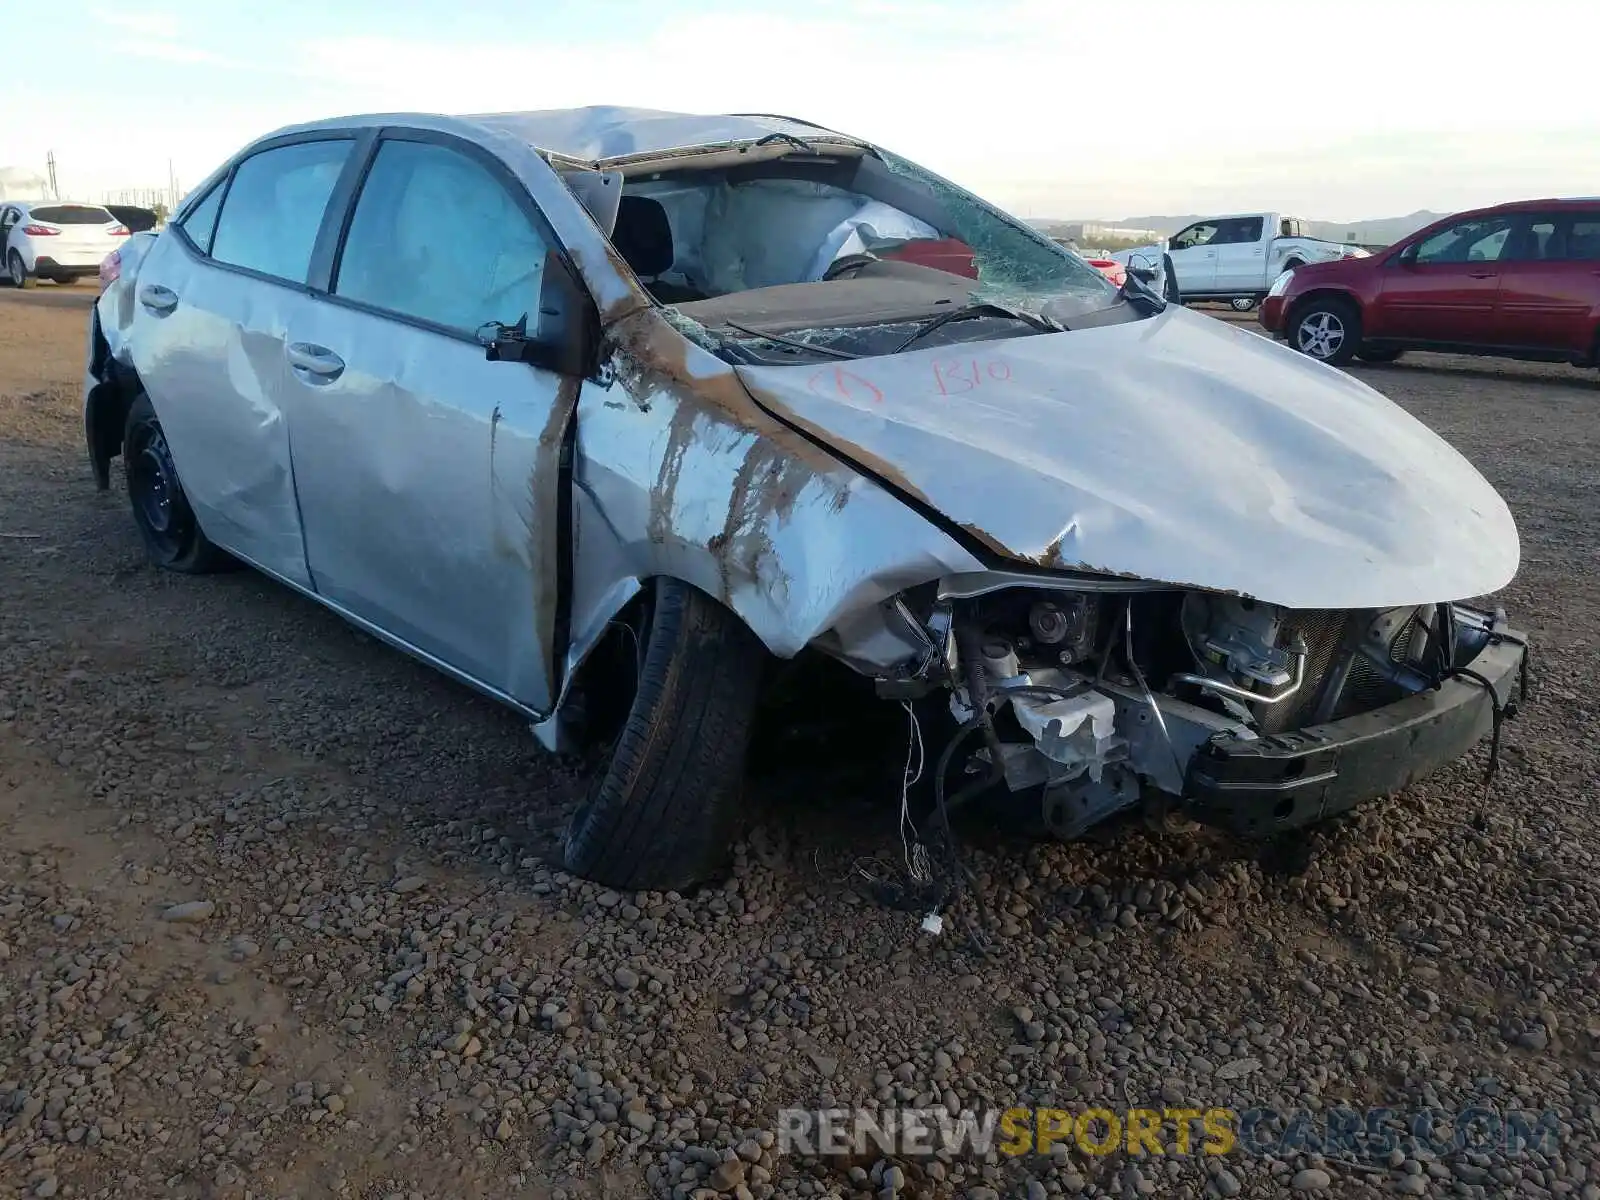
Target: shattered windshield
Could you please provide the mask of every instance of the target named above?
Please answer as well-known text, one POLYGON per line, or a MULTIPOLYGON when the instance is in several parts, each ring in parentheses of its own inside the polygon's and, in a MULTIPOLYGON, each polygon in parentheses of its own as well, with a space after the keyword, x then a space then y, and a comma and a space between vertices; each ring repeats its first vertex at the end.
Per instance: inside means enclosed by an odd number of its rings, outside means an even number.
POLYGON ((972 249, 978 272, 978 299, 1006 301, 1036 311, 1035 305, 1064 294, 1080 300, 1110 303, 1116 290, 1100 272, 1041 233, 1009 217, 972 194, 918 166, 887 151, 878 150, 878 157, 891 172, 923 186, 937 198, 947 218, 947 231, 972 249))
POLYGON ((1104 276, 1075 254, 955 185, 897 156, 865 149, 853 154, 800 153, 731 168, 724 163, 632 175, 625 178, 611 239, 618 253, 683 333, 735 362, 811 361, 885 355, 943 345, 1064 331, 1083 325, 1138 317, 1104 276))

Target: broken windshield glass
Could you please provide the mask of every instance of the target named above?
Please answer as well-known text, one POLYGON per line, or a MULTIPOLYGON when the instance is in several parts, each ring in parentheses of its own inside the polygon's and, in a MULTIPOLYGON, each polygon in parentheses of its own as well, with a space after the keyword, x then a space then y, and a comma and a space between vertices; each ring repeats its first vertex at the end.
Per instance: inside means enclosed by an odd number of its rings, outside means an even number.
POLYGON ((1101 306, 1115 302, 1115 290, 1100 272, 1038 232, 1033 231, 977 197, 909 161, 879 148, 876 152, 888 171, 911 180, 932 193, 944 208, 947 232, 971 248, 978 271, 977 299, 1014 304, 1037 311, 1041 301, 1067 294, 1080 304, 1089 299, 1101 306))

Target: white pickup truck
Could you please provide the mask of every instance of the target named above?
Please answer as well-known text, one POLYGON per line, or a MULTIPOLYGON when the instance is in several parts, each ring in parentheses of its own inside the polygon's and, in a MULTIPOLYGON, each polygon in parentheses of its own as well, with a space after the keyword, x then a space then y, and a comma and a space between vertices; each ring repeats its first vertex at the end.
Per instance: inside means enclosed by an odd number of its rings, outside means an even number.
POLYGON ((1158 244, 1117 252, 1113 257, 1124 263, 1158 262, 1164 257, 1171 264, 1183 302, 1217 300, 1230 301, 1237 311, 1249 311, 1265 296, 1274 280, 1285 270, 1320 261, 1366 256, 1368 252, 1360 247, 1303 236, 1300 219, 1277 213, 1252 213, 1207 217, 1192 223, 1158 244))

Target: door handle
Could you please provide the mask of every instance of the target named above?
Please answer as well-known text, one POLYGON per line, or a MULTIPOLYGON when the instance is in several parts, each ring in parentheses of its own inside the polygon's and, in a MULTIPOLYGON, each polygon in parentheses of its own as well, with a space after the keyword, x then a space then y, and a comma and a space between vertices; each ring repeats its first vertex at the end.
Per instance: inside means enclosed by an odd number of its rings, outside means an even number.
POLYGON ((1469 272, 1469 277, 1475 279, 1484 279, 1496 277, 1497 272, 1489 271, 1479 271, 1475 272, 1469 272))
POLYGON ((319 345, 304 342, 287 344, 285 351, 286 357, 291 366, 302 378, 311 377, 307 382, 331 381, 339 376, 346 367, 342 358, 332 351, 319 345))
POLYGON ((173 290, 157 284, 148 284, 139 291, 139 301, 149 311, 158 315, 164 315, 174 310, 178 303, 178 296, 173 290))

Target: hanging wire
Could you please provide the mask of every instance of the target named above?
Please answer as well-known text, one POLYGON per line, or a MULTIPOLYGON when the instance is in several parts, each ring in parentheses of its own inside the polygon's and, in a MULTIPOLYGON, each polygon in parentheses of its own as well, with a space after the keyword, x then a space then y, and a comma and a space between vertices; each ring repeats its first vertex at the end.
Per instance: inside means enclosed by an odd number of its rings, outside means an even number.
POLYGON ((910 789, 922 778, 925 762, 925 749, 919 722, 913 704, 908 700, 902 700, 902 705, 908 715, 910 726, 906 763, 903 771, 900 804, 899 831, 906 871, 915 883, 924 884, 931 879, 931 871, 927 850, 909 810, 910 789))

